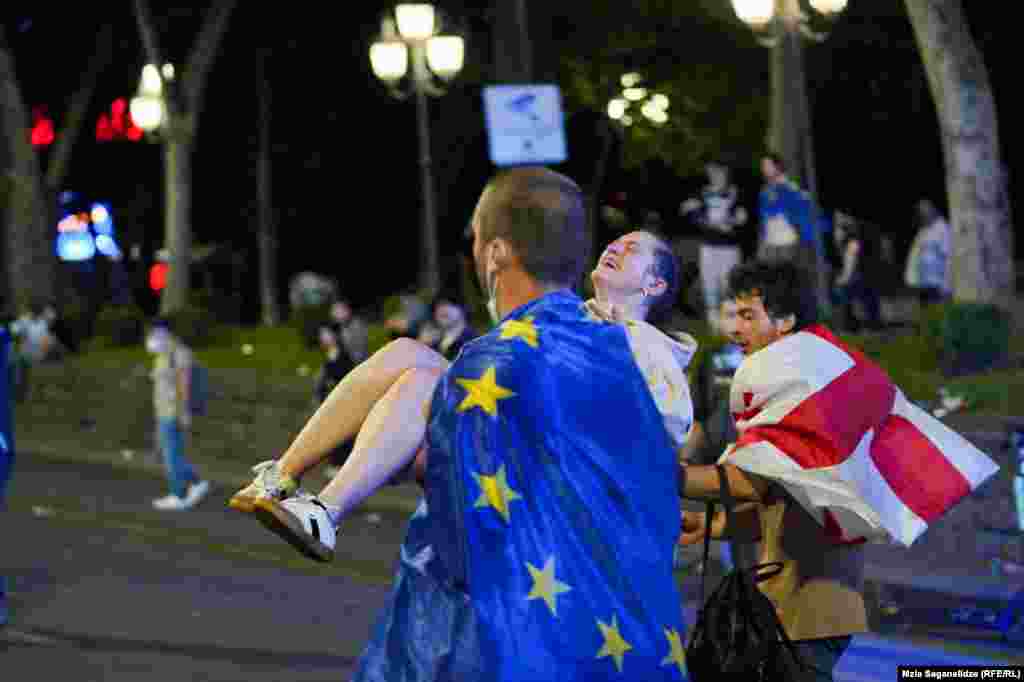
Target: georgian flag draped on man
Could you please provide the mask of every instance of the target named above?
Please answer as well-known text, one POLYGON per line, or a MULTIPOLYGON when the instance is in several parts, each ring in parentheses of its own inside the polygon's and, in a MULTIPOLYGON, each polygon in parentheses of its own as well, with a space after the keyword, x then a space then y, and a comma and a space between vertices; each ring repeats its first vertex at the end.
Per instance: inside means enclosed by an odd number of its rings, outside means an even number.
POLYGON ((774 480, 817 519, 838 542, 893 541, 909 547, 933 522, 996 472, 999 466, 965 439, 908 401, 883 371, 860 352, 846 346, 824 327, 816 326, 779 340, 749 357, 736 374, 729 398, 740 436, 721 458, 741 469, 774 480))
POLYGON ((358 682, 445 682, 483 680, 490 682, 639 680, 662 682, 685 680, 682 602, 672 574, 673 548, 680 531, 675 450, 645 379, 634 359, 624 326, 591 318, 577 296, 560 291, 511 312, 498 328, 466 345, 437 388, 431 404, 424 502, 413 518, 403 545, 395 587, 354 678, 358 682))

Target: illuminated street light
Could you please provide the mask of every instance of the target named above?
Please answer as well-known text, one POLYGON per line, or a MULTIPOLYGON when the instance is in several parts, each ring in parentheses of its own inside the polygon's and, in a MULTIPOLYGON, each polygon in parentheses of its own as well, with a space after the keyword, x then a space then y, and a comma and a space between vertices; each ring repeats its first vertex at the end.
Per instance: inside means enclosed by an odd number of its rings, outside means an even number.
POLYGON ((608 107, 608 114, 610 118, 617 120, 621 119, 624 115, 629 104, 626 100, 617 98, 609 102, 608 107))
POLYGON ((635 102, 643 100, 647 95, 647 90, 640 87, 631 87, 623 90, 623 96, 628 100, 635 102))
POLYGON ((824 15, 828 16, 840 13, 846 8, 847 0, 810 0, 810 4, 815 10, 824 15))
POLYGON ((389 93, 399 99, 404 99, 411 94, 415 95, 419 144, 419 162, 421 170, 421 188, 423 205, 422 242, 424 262, 421 274, 421 288, 435 294, 440 289, 440 262, 431 165, 429 120, 427 106, 427 96, 439 97, 445 93, 444 85, 456 77, 464 65, 465 48, 463 38, 456 35, 439 35, 439 15, 433 5, 425 3, 398 4, 382 21, 380 38, 370 46, 370 59, 373 72, 388 88, 389 93), (403 79, 407 79, 408 91, 400 88, 403 79))
POLYGON ((623 75, 620 80, 621 83, 624 88, 629 88, 634 86, 641 82, 642 78, 641 74, 635 72, 631 72, 623 75))
POLYGON ((431 4, 419 3, 417 4, 400 4, 396 6, 394 11, 399 32, 403 39, 409 41, 423 41, 435 35, 435 9, 431 4))
POLYGON ((129 110, 133 122, 144 131, 151 132, 160 128, 166 118, 165 105, 163 94, 163 79, 160 72, 154 64, 147 64, 142 70, 138 94, 130 101, 129 110))
POLYGON ((732 0, 732 4, 735 12, 740 19, 745 23, 753 27, 757 28, 766 26, 772 19, 775 11, 774 4, 774 0, 732 0))

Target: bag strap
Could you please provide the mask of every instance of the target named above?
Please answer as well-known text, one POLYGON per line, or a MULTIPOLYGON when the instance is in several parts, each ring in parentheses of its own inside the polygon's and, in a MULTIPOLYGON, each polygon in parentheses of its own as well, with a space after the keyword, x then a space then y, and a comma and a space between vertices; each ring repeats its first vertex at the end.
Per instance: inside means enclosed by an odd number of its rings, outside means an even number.
POLYGON ((704 542, 703 556, 701 570, 700 599, 698 609, 703 609, 705 602, 707 571, 710 555, 711 530, 715 504, 710 501, 706 503, 706 516, 704 542))
MULTIPOLYGON (((715 504, 707 501, 703 558, 702 562, 700 596, 700 608, 704 607, 706 588, 707 572, 710 556, 711 531, 715 504)), ((726 473, 722 465, 716 463, 715 467, 719 480, 720 500, 725 510, 727 527, 732 524, 732 510, 735 504, 728 481, 726 473)))

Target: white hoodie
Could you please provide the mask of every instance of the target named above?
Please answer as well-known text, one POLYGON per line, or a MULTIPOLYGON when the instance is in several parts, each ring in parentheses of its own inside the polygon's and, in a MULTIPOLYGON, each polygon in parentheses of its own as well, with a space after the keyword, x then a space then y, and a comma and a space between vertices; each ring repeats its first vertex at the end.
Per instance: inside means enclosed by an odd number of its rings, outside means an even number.
POLYGON ((663 416, 666 428, 677 450, 686 440, 693 425, 693 408, 686 371, 698 347, 696 340, 688 334, 676 331, 665 333, 645 321, 626 319, 614 307, 605 305, 591 299, 584 304, 589 316, 597 321, 621 324, 625 327, 635 361, 646 381, 659 411, 663 416))

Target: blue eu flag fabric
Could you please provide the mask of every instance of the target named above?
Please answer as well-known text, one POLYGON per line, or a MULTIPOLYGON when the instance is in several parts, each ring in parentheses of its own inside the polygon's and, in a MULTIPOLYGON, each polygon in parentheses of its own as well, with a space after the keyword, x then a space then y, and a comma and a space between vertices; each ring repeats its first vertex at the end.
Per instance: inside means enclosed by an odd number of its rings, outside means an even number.
POLYGON ((429 422, 425 498, 410 523, 392 593, 354 677, 358 682, 480 680, 500 682, 638 680, 685 680, 683 614, 672 572, 673 549, 680 530, 676 454, 621 326, 588 318, 578 297, 563 290, 549 294, 511 313, 494 331, 468 344, 442 379, 433 398, 429 422))

